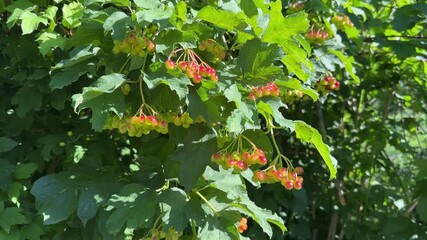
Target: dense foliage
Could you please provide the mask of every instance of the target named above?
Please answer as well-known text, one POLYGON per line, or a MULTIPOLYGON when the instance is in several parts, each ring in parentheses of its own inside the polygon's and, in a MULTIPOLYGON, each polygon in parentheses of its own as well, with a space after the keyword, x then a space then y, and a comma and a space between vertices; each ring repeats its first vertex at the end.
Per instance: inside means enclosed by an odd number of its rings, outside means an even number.
POLYGON ((314 1, 300 2, 251 0, 166 1, 158 0, 96 0, 74 1, 21 0, 13 1, 0 0, 0 93, 2 97, 0 104, 0 239, 331 239, 427 239, 427 116, 427 4, 414 1, 314 1))

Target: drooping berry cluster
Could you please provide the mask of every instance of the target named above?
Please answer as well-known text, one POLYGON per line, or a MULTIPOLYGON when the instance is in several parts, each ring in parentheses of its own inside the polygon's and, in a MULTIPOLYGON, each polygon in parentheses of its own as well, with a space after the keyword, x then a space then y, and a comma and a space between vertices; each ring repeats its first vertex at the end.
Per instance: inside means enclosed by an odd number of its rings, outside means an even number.
POLYGON ((247 219, 244 217, 242 217, 239 222, 239 225, 237 229, 239 233, 242 233, 248 229, 247 223, 247 219))
POLYGON ((346 27, 353 27, 354 25, 351 20, 350 20, 348 16, 344 15, 337 15, 332 18, 332 22, 336 25, 338 29, 343 30, 345 30, 346 27))
POLYGON ((180 115, 174 114, 167 116, 167 121, 170 123, 172 123, 177 126, 181 126, 184 128, 189 128, 192 123, 193 125, 194 121, 190 116, 188 112, 186 112, 180 115))
POLYGON ((321 81, 316 82, 316 90, 324 93, 328 91, 335 91, 339 90, 340 86, 340 83, 335 77, 331 76, 325 76, 324 79, 320 80, 321 81))
POLYGON ((201 51, 205 51, 211 53, 213 56, 212 62, 216 64, 220 63, 222 59, 223 60, 224 60, 226 56, 226 53, 224 47, 212 39, 205 39, 207 40, 203 40, 198 46, 198 49, 201 51))
POLYGON ((304 4, 300 2, 294 2, 296 3, 292 3, 289 7, 287 11, 287 14, 292 14, 300 11, 304 9, 304 4))
POLYGON ((218 82, 218 77, 215 69, 210 66, 199 57, 193 50, 189 49, 183 50, 184 49, 179 49, 174 51, 169 55, 168 59, 165 64, 166 69, 171 70, 177 68, 182 71, 185 75, 195 83, 200 83, 204 79, 209 79, 214 82, 218 82), (182 53, 175 62, 170 58, 175 55, 182 50, 182 53))
POLYGON ((145 57, 147 53, 154 53, 156 48, 154 43, 141 33, 133 31, 132 31, 127 34, 127 35, 123 41, 114 41, 114 44, 113 51, 115 54, 122 53, 131 54, 129 55, 136 56, 145 57))
POLYGON ((276 84, 274 82, 270 82, 263 86, 252 87, 251 92, 249 95, 249 98, 253 100, 255 100, 261 97, 266 96, 273 96, 277 97, 280 96, 280 91, 276 84))
POLYGON ((258 148, 254 147, 247 151, 236 151, 229 153, 225 151, 222 151, 215 153, 211 156, 211 160, 226 169, 232 168, 236 171, 243 171, 248 169, 251 165, 256 164, 263 165, 267 164, 267 159, 263 151, 258 148))
POLYGON ((283 101, 286 103, 290 103, 288 104, 294 103, 294 102, 299 100, 304 97, 304 93, 302 91, 298 90, 288 90, 283 96, 283 101))
POLYGON ((309 43, 316 44, 324 44, 327 39, 328 39, 329 35, 327 32, 321 29, 317 30, 317 31, 312 27, 310 31, 306 34, 306 39, 309 43))
POLYGON ((164 134, 168 133, 168 125, 167 121, 163 120, 160 116, 156 117, 152 115, 147 115, 143 114, 139 116, 125 117, 121 118, 117 116, 111 117, 107 120, 107 122, 104 127, 104 128, 109 130, 118 129, 121 134, 127 133, 130 137, 140 137, 148 134, 152 131, 156 131, 160 133, 164 134))
POLYGON ((266 170, 259 171, 259 170, 254 172, 253 180, 262 183, 273 183, 280 182, 288 190, 294 189, 298 190, 302 188, 303 178, 300 176, 303 172, 303 168, 297 166, 294 170, 289 171, 287 168, 283 167, 277 168, 273 167, 266 170))

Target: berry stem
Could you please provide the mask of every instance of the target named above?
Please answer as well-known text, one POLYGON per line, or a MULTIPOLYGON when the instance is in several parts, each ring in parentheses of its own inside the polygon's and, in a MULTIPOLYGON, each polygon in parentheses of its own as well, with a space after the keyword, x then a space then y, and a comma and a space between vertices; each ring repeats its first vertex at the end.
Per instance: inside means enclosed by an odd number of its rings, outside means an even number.
POLYGON ((218 212, 205 197, 198 191, 194 192, 206 203, 213 212, 216 215, 214 216, 219 216, 218 212))

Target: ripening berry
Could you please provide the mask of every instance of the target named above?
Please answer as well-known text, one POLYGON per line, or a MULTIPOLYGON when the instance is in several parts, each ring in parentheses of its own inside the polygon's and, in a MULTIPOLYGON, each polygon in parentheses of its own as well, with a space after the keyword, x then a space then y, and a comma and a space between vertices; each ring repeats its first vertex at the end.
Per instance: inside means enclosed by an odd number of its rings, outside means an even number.
POLYGON ((195 73, 193 77, 194 78, 192 78, 194 83, 200 83, 202 81, 202 77, 199 73, 195 73))
POLYGON ((243 161, 237 161, 236 163, 236 167, 241 170, 245 170, 248 169, 248 165, 243 161))
POLYGON ((292 180, 288 180, 285 178, 283 178, 281 182, 282 185, 288 190, 289 190, 293 189, 294 185, 292 180))
POLYGON ((175 68, 176 67, 176 63, 170 59, 168 59, 165 63, 165 65, 166 69, 171 70, 175 68))
POLYGON ((304 171, 302 167, 296 167, 294 170, 296 174, 301 175, 304 171))
POLYGON ((208 67, 207 69, 206 67, 206 72, 208 76, 211 76, 216 75, 216 70, 214 68, 208 67))
POLYGON ((248 229, 247 223, 247 219, 243 217, 243 219, 242 217, 239 223, 238 230, 239 233, 242 233, 248 229))
POLYGON ((182 71, 183 71, 187 70, 188 64, 188 63, 184 61, 180 61, 179 63, 178 61, 178 68, 182 71))
POLYGON ((153 116, 148 116, 147 119, 150 124, 150 125, 155 126, 159 125, 158 124, 158 120, 153 116))
POLYGON ((256 99, 255 95, 253 94, 255 93, 250 93, 249 96, 250 99, 255 101, 256 99))
POLYGON ((259 157, 259 162, 262 166, 263 165, 267 164, 268 160, 267 159, 264 155, 260 156, 259 157))
POLYGON ((218 81, 218 77, 215 73, 214 75, 211 75, 210 79, 212 80, 210 81, 217 82, 218 81))
POLYGON ((66 146, 66 143, 64 142, 59 142, 59 146, 62 147, 66 146))
POLYGON ((297 190, 300 190, 302 187, 302 183, 299 181, 295 180, 293 183, 293 187, 297 190))
POLYGON ((151 41, 148 42, 147 51, 150 53, 154 53, 156 49, 155 44, 151 41))

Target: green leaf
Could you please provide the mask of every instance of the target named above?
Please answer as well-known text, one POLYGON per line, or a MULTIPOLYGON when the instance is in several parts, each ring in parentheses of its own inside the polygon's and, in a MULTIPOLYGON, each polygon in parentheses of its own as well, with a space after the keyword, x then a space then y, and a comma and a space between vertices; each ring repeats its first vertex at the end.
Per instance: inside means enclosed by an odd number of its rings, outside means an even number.
POLYGON ((67 68, 63 69, 58 72, 52 77, 52 81, 48 85, 53 89, 61 89, 77 81, 80 77, 84 75, 89 71, 94 68, 94 65, 90 62, 82 62, 67 68))
POLYGON ((82 24, 77 30, 73 36, 66 42, 68 48, 75 46, 85 46, 89 45, 98 46, 101 44, 101 39, 104 39, 104 33, 103 24, 98 22, 92 22, 94 21, 87 23, 82 23, 82 24))
POLYGON ((266 45, 268 44, 263 43, 258 39, 253 39, 246 42, 240 51, 239 56, 237 60, 237 65, 241 70, 243 74, 250 72, 255 72, 261 68, 270 66, 274 62, 279 60, 283 57, 284 53, 283 52, 278 45, 274 44, 266 45))
POLYGON ((416 210, 418 214, 420 217, 420 219, 426 222, 427 222, 427 195, 425 192, 424 195, 423 195, 419 198, 418 203, 416 210))
POLYGON ((0 137, 0 153, 9 151, 13 149, 14 148, 20 144, 14 140, 7 137, 0 137))
POLYGON ((91 121, 93 129, 97 131, 101 131, 111 111, 120 116, 123 116, 125 107, 124 100, 124 95, 120 91, 116 91, 124 82, 126 80, 122 74, 113 73, 113 74, 102 76, 90 87, 83 88, 82 94, 76 94, 72 96, 72 105, 77 113, 86 108, 92 108, 92 116, 91 121))
POLYGON ((11 226, 21 224, 26 224, 27 222, 25 216, 20 213, 24 210, 16 207, 11 207, 9 208, 5 208, 0 214, 0 226, 8 233, 10 232, 11 226))
POLYGON ((178 188, 170 188, 163 192, 159 195, 158 200, 161 204, 163 210, 165 214, 162 218, 164 224, 163 226, 163 230, 166 231, 173 227, 179 232, 184 230, 188 224, 189 220, 188 211, 192 211, 192 209, 188 209, 188 204, 187 197, 186 193, 182 190, 178 188))
POLYGON ((270 20, 268 24, 267 28, 262 38, 262 42, 279 43, 285 41, 298 34, 306 32, 309 27, 309 22, 307 13, 303 11, 284 17, 282 13, 282 1, 270 2, 271 11, 270 12, 270 20))
POLYGON ((21 239, 27 239, 36 240, 40 240, 42 235, 44 235, 45 234, 44 229, 44 225, 43 227, 42 221, 40 217, 36 217, 31 223, 23 225, 20 229, 21 237, 21 239))
POLYGON ((42 105, 42 95, 39 90, 38 88, 24 86, 17 91, 15 95, 12 99, 12 104, 17 105, 18 105, 17 109, 16 110, 17 115, 22 118, 23 117, 29 112, 32 110, 40 110, 40 109, 42 105))
POLYGON ((64 4, 62 11, 63 15, 62 20, 62 25, 67 28, 72 29, 76 28, 81 25, 81 21, 84 15, 84 7, 81 3, 77 2, 72 2, 69 4, 64 4))
POLYGON ((199 116, 199 115, 203 117, 208 123, 214 123, 223 120, 222 116, 225 110, 221 106, 225 106, 226 104, 225 98, 220 97, 216 98, 211 97, 208 101, 202 101, 199 94, 192 88, 191 88, 186 100, 188 106, 188 110, 190 114, 190 116, 195 118, 199 116))
POLYGON ((56 33, 43 32, 43 33, 35 40, 39 42, 39 47, 40 53, 44 56, 49 53, 54 49, 58 47, 63 50, 65 46, 67 40, 60 35, 56 33))
POLYGON ((164 84, 168 86, 171 90, 176 92, 179 98, 182 99, 189 93, 189 90, 188 85, 192 85, 190 80, 185 76, 175 77, 174 76, 167 73, 158 73, 154 74, 146 75, 143 79, 147 85, 148 89, 152 89, 156 87, 160 84, 164 84))
POLYGON ((231 200, 236 200, 246 196, 247 192, 241 178, 237 175, 232 173, 232 169, 226 170, 220 168, 219 171, 216 171, 209 167, 208 167, 203 174, 203 176, 207 181, 211 181, 210 187, 218 189, 222 191, 227 194, 227 198, 231 200))
POLYGON ((0 189, 5 192, 7 192, 11 184, 13 179, 12 176, 15 169, 15 166, 9 163, 9 161, 1 159, 0 160, 0 167, 1 165, 0 172, 0 189))
POLYGON ((103 26, 105 33, 111 31, 112 31, 112 36, 113 40, 121 40, 125 38, 128 28, 125 26, 129 25, 129 24, 131 20, 129 16, 123 12, 121 11, 117 11, 113 13, 105 20, 103 26))
POLYGON ((80 184, 81 186, 79 200, 77 208, 77 215, 82 222, 84 227, 88 221, 96 216, 99 207, 105 203, 106 203, 111 194, 115 189, 115 185, 113 184, 111 179, 115 178, 109 174, 102 174, 95 172, 89 172, 85 172, 88 179, 80 184))
POLYGON ((281 127, 289 129, 291 131, 293 131, 295 127, 293 122, 291 120, 287 119, 284 118, 282 113, 280 112, 280 108, 285 106, 281 101, 279 98, 269 97, 264 97, 264 98, 260 100, 257 104, 257 106, 259 113, 263 115, 266 119, 269 119, 274 118, 274 121, 280 125, 281 127))
POLYGON ((223 211, 218 218, 213 216, 208 215, 205 222, 204 226, 202 226, 197 235, 198 239, 208 240, 229 239, 238 239, 240 238, 237 232, 237 228, 233 225, 238 223, 241 217, 239 212, 235 211, 223 211))
POLYGON ((115 208, 106 222, 107 231, 114 235, 121 231, 125 223, 127 228, 133 230, 139 227, 147 227, 150 219, 151 219, 156 211, 156 196, 154 192, 145 190, 142 186, 134 183, 127 185, 117 194, 112 195, 107 204, 110 209, 115 208))
POLYGON ((173 11, 170 9, 158 8, 156 9, 149 9, 141 11, 139 11, 135 14, 138 23, 147 22, 149 23, 166 19, 169 19, 172 15, 173 11))
POLYGON ((329 52, 337 56, 343 63, 347 73, 351 76, 356 83, 360 83, 360 81, 359 77, 355 74, 352 63, 355 60, 353 59, 355 58, 346 56, 341 52, 336 50, 330 49, 329 48, 329 52))
POLYGON ((185 2, 183 1, 181 1, 177 3, 172 14, 169 20, 171 24, 172 24, 178 28, 179 29, 181 29, 183 25, 187 20, 187 7, 185 2))
POLYGON ((180 173, 179 178, 181 183, 186 189, 190 189, 194 187, 197 181, 211 162, 210 157, 216 150, 216 142, 215 135, 210 128, 197 125, 193 127, 189 128, 188 132, 174 153, 170 157, 172 159, 180 162, 180 173))
POLYGON ((22 20, 21 26, 23 34, 29 34, 31 33, 38 28, 39 24, 42 23, 45 25, 47 24, 47 19, 40 17, 33 13, 29 11, 24 11, 22 15, 20 17, 22 20))
POLYGON ((242 19, 238 18, 236 14, 228 11, 215 9, 214 7, 210 6, 206 6, 199 11, 196 17, 196 18, 213 24, 221 28, 225 29, 229 31, 235 30, 239 30, 243 31, 247 26, 247 23, 242 19))
POLYGON ((23 164, 17 165, 14 175, 15 179, 26 179, 30 177, 36 171, 39 166, 37 163, 27 163, 23 164))
POLYGON ((318 131, 314 128, 308 125, 302 121, 295 121, 295 130, 297 138, 304 142, 313 143, 316 148, 322 157, 330 172, 330 179, 335 178, 337 171, 336 167, 337 161, 330 153, 328 146, 323 142, 322 137, 318 131))
POLYGON ((73 180, 73 176, 65 173, 55 174, 42 177, 36 181, 31 189, 31 194, 35 196, 36 200, 36 207, 39 212, 43 214, 43 218, 44 224, 55 224, 68 218, 76 209, 78 203, 76 193, 76 186, 73 180))

